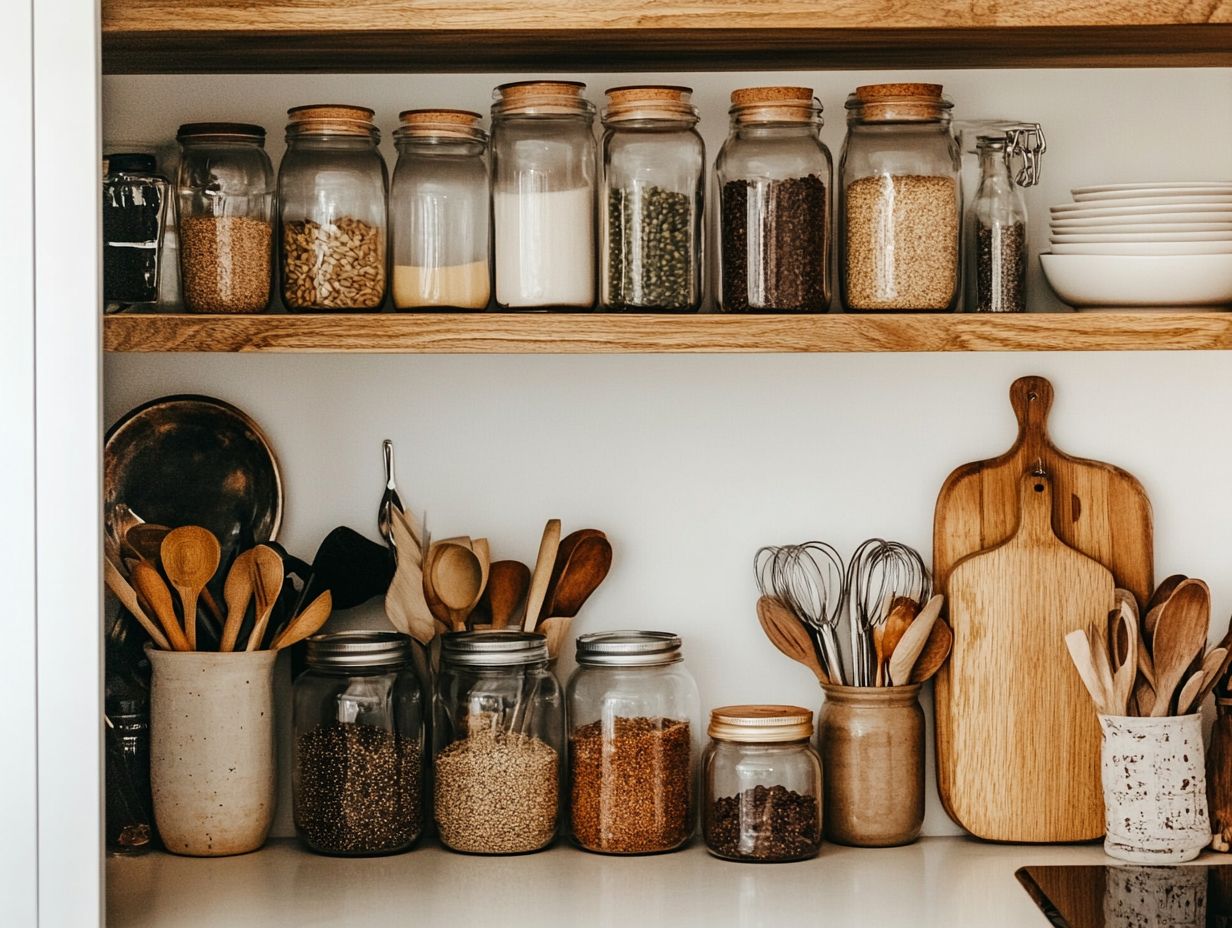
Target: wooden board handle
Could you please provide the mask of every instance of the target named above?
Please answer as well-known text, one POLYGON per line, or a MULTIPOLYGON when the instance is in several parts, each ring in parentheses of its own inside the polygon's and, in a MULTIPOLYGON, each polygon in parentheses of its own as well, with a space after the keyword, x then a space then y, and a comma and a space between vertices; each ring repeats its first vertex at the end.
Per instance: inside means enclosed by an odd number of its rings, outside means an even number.
POLYGON ((1046 475, 1028 473, 1023 476, 1020 486, 1020 524, 1016 537, 1017 541, 1035 544, 1044 541, 1055 541, 1056 537, 1052 525, 1052 486, 1046 475))
POLYGON ((1028 461, 1028 466, 1034 467, 1050 444, 1047 433, 1047 419, 1053 402, 1054 392, 1051 383, 1043 376, 1025 376, 1014 381, 1010 389, 1010 400, 1018 421, 1019 429, 1017 444, 1022 450, 1028 461))

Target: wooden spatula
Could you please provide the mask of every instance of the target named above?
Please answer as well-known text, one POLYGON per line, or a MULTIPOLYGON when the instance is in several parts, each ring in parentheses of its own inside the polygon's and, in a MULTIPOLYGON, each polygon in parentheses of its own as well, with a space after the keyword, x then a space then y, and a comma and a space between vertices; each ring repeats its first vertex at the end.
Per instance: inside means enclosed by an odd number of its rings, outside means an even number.
POLYGON ((828 684, 829 678, 821 667, 812 639, 808 631, 783 603, 773 597, 763 596, 757 601, 757 612, 760 623, 768 639, 783 654, 809 668, 821 683, 828 684))

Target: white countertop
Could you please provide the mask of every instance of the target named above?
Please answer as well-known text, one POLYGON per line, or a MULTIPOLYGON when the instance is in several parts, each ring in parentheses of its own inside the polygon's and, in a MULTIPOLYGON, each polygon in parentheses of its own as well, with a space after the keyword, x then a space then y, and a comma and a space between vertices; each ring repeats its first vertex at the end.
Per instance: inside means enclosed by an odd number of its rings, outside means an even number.
MULTIPOLYGON (((379 858, 329 858, 308 853, 292 840, 275 840, 256 854, 230 858, 190 859, 159 853, 107 860, 107 928, 233 928, 291 926, 491 928, 627 928, 762 928, 796 925, 853 928, 905 925, 956 928, 1044 928, 1048 923, 1013 876, 1018 867, 1034 864, 1111 864, 1099 844, 1078 846, 993 845, 965 838, 928 838, 906 848, 853 849, 827 844, 815 860, 790 864, 737 864, 711 858, 699 842, 677 854, 624 858, 586 854, 562 842, 548 852, 520 857, 475 857, 450 853, 429 842, 403 855, 379 858)), ((1229 858, 1207 854, 1203 859, 1221 863, 1229 858)))

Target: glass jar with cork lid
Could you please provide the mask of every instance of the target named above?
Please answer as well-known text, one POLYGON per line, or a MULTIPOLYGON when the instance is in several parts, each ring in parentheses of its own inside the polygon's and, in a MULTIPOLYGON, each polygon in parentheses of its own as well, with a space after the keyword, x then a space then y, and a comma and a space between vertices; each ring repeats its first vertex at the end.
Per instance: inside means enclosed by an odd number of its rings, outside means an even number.
POLYGON ((502 85, 495 90, 492 111, 492 172, 496 303, 503 309, 591 309, 595 301, 595 245, 596 145, 593 129, 594 106, 583 97, 585 84, 565 81, 530 81, 502 85))
POLYGON ((286 133, 287 149, 279 168, 278 193, 280 214, 282 294, 287 309, 301 311, 349 311, 380 310, 386 291, 387 169, 378 148, 379 132, 372 122, 374 111, 363 107, 336 105, 312 105, 289 109, 286 133))
POLYGON ((480 114, 462 110, 422 109, 400 113, 400 125, 394 134, 398 155, 390 191, 390 249, 392 257, 392 293, 394 308, 414 310, 486 310, 490 297, 489 230, 490 198, 486 134, 480 126, 480 114))
POLYGON ((851 311, 951 311, 959 298, 961 217, 960 150, 951 128, 951 103, 943 97, 941 84, 896 83, 858 87, 846 102, 848 129, 840 164, 840 279, 844 309, 851 311))
POLYGON ((810 87, 757 87, 734 90, 731 95, 730 131, 715 163, 720 205, 719 229, 720 271, 719 310, 726 312, 825 312, 830 308, 830 207, 833 172, 831 154, 820 138, 823 110, 810 87))
POLYGON ((601 269, 601 303, 607 311, 695 312, 702 298, 702 222, 704 195, 705 145, 696 128, 699 119, 690 88, 671 86, 630 86, 610 89, 604 114, 602 203, 600 211, 601 269))
POLYGON ((709 728, 710 742, 703 759, 703 832, 709 852, 723 859, 752 862, 783 862, 807 859, 817 855, 821 842, 821 810, 822 776, 819 757, 811 745, 813 713, 805 708, 777 705, 743 705, 712 709, 709 728))
POLYGON ((692 741, 698 725, 699 699, 696 683, 683 662, 680 637, 668 632, 618 631, 582 635, 576 642, 577 667, 567 686, 570 732, 570 805, 572 838, 582 849, 611 854, 644 854, 671 851, 683 846, 694 831, 694 785, 692 741))

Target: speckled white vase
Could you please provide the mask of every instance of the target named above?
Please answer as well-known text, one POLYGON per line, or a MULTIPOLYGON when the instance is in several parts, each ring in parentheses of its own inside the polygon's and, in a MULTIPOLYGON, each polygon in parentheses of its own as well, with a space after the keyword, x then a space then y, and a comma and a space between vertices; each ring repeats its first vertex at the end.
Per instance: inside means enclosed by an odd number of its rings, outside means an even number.
POLYGON ((146 646, 153 668, 151 695, 151 783, 156 824, 163 843, 173 853, 192 856, 224 856, 250 852, 262 847, 270 830, 276 803, 276 786, 273 675, 277 652, 270 650, 231 653, 162 651, 146 646))
POLYGON ((1203 745, 1200 713, 1177 717, 1149 718, 1101 716, 1102 739, 1102 774, 1106 816, 1105 852, 1110 856, 1135 863, 1170 864, 1195 859, 1210 840, 1203 745))

